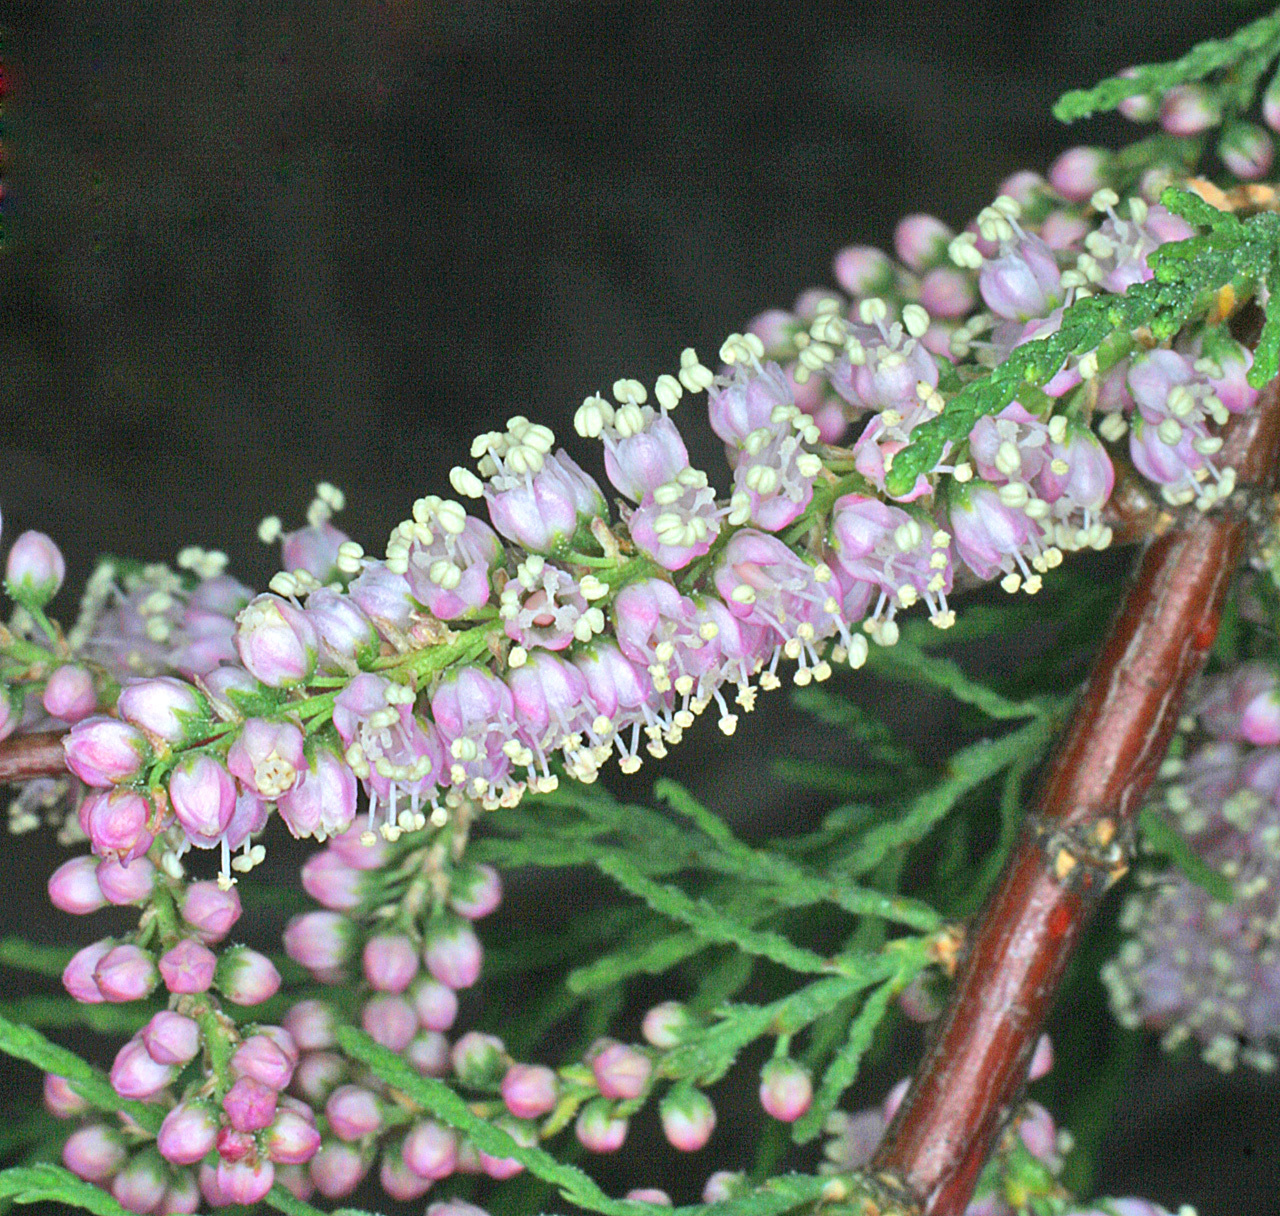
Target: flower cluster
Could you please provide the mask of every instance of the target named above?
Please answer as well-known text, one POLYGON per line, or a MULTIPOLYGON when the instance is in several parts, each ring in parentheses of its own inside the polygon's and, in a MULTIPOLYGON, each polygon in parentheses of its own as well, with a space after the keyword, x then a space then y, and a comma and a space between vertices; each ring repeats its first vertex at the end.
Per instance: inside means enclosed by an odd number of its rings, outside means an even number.
POLYGON ((1121 923, 1130 936, 1103 972, 1116 1016, 1124 1024, 1163 1031, 1166 1048, 1194 1038, 1206 1060, 1226 1071, 1240 1061, 1270 1072, 1276 1066, 1275 1043, 1280 1033, 1280 746, 1280 673, 1266 663, 1247 663, 1227 674, 1204 680, 1194 711, 1204 740, 1183 759, 1166 762, 1159 806, 1198 856, 1230 883, 1233 899, 1225 903, 1178 871, 1140 875, 1141 886, 1124 907, 1121 923))

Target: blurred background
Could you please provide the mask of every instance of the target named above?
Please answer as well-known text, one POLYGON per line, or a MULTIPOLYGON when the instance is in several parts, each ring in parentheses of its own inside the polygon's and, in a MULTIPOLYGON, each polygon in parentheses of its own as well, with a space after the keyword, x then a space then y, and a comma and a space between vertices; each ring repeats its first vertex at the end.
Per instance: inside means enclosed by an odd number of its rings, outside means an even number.
MULTIPOLYGON (((598 474, 598 453, 576 440, 569 421, 582 398, 627 375, 651 384, 691 344, 709 358, 727 332, 812 285, 829 285, 831 254, 850 242, 887 245, 902 213, 927 210, 960 227, 1016 168, 1042 169, 1070 144, 1132 139, 1134 129, 1111 117, 1067 130, 1048 113, 1055 96, 1134 63, 1168 58, 1253 16, 1250 6, 1187 0, 850 4, 531 0, 201 0, 200 4, 8 1, 0 10, 4 78, 0 271, 0 501, 6 539, 31 526, 52 533, 68 554, 69 588, 54 605, 66 619, 97 552, 164 560, 189 543, 226 549, 234 573, 260 588, 276 567, 254 527, 269 512, 297 527, 319 479, 344 488, 349 508, 337 522, 374 553, 417 495, 444 491, 473 434, 520 412, 552 425, 575 457, 598 474)), ((1099 1186, 1228 1213, 1279 1212, 1275 1081, 1155 1060, 1123 1095, 1099 1186)), ((624 786, 640 798, 658 774, 683 779, 751 835, 802 825, 814 809, 770 777, 771 758, 795 748, 820 757, 828 744, 779 697, 766 698, 727 748, 713 726, 624 786)), ((64 933, 42 895, 56 846, 42 835, 0 852, 4 927, 53 941, 64 933)), ((882 707, 934 752, 952 747, 938 712, 893 702, 882 707)), ((682 420, 695 466, 718 468, 721 446, 688 402, 682 420)), ((1099 562, 1099 577, 1120 577, 1124 558, 1099 562)))

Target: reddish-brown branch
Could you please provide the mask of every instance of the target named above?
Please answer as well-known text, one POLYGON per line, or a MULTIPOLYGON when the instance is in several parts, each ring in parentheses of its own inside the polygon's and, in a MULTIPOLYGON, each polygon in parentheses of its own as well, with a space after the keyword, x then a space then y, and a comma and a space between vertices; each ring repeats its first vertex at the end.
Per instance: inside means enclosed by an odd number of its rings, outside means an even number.
MULTIPOLYGON (((1186 515, 1151 543, 1056 751, 1023 834, 977 924, 960 965, 950 1003, 936 1026, 916 1077, 871 1166, 900 1178, 921 1203, 923 1216, 961 1216, 981 1169, 1026 1080, 1030 1057, 1069 958, 1108 884, 1124 871, 1131 848, 1133 821, 1175 729, 1185 693, 1215 639, 1221 609, 1248 534, 1249 493, 1243 492, 1230 507, 1204 515, 1186 515)), ((1280 390, 1274 382, 1262 394, 1256 409, 1235 422, 1221 459, 1237 468, 1239 485, 1253 488, 1270 481, 1280 448, 1280 390)))
POLYGON ((66 773, 65 755, 62 743, 64 731, 50 731, 13 736, 0 743, 0 786, 9 783, 17 783, 44 776, 58 776, 66 773))

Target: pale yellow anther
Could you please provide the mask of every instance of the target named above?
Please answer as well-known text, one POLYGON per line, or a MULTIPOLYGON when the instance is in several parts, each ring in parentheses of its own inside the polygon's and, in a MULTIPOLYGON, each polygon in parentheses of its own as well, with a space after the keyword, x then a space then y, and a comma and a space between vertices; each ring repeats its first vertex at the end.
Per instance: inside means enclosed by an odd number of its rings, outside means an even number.
POLYGON ((641 405, 647 401, 648 395, 647 390, 640 381, 628 378, 623 378, 614 382, 612 389, 615 398, 619 403, 641 405))
POLYGON ((903 324, 909 335, 914 338, 919 338, 928 330, 930 322, 929 314, 921 305, 914 303, 909 303, 902 308, 902 318, 903 324))
POLYGON ((703 641, 709 642, 718 636, 719 632, 718 626, 713 621, 705 621, 699 627, 698 632, 703 641))
POLYGON ((1098 431, 1102 438, 1110 442, 1115 442, 1124 436, 1128 429, 1128 423, 1120 413, 1109 413, 1102 420, 1098 427, 1098 431))
POLYGON ((1021 575, 1015 572, 1010 572, 999 582, 1002 589, 1011 594, 1016 593, 1022 584, 1021 575))
POLYGON ((999 487, 997 494, 1001 502, 1006 506, 1015 510, 1024 507, 1030 500, 1031 495, 1025 484, 1017 482, 999 487))
POLYGON ((713 384, 714 374, 699 362, 694 348, 690 347, 683 350, 680 357, 681 367, 677 377, 686 390, 693 393, 704 391, 713 384))
POLYGON ((454 535, 459 535, 464 531, 467 519, 466 511, 460 504, 452 500, 445 500, 440 502, 436 510, 436 517, 441 527, 447 532, 454 535))
POLYGON ((270 544, 279 538, 282 532, 282 524, 278 516, 270 515, 263 518, 258 525, 257 534, 260 541, 265 544, 270 544))
POLYGON ((574 415, 574 426, 576 433, 585 438, 598 438, 607 425, 611 425, 614 417, 614 409, 610 403, 598 395, 587 396, 574 415))
POLYGON ((904 608, 908 608, 915 604, 919 598, 919 594, 916 588, 910 584, 902 584, 897 591, 897 596, 899 604, 904 608))
POLYGON ((483 497, 483 484, 475 474, 463 466, 454 466, 451 470, 449 476, 450 483, 455 492, 469 498, 477 499, 483 497))
POLYGON ((1119 203, 1119 196, 1114 190, 1108 187, 1104 187, 1094 192, 1090 199, 1090 206, 1096 211, 1101 212, 1114 207, 1119 203))
POLYGON ((756 598, 755 590, 748 584, 741 583, 733 588, 730 598, 739 603, 744 604, 751 604, 755 602, 756 598))
POLYGON ((878 297, 869 297, 860 302, 858 306, 859 319, 865 324, 870 325, 885 321, 888 316, 888 307, 884 300, 878 297))
POLYGON ((645 424, 645 415, 637 404, 629 402, 616 411, 612 424, 622 438, 628 438, 643 431, 645 424))
POLYGON ((954 480, 962 484, 970 481, 973 477, 973 470, 971 466, 968 462, 961 462, 954 466, 952 473, 954 480))
POLYGON ((1170 446, 1175 446, 1182 439, 1183 427, 1175 418, 1165 418, 1156 429, 1157 435, 1161 442, 1170 446))
MULTIPOLYGON (((279 596, 290 597, 295 596, 299 589, 298 585, 292 574, 285 572, 277 572, 271 579, 268 584, 269 589, 279 596)), ((147 630, 150 635, 152 623, 158 627, 164 626, 167 635, 168 629, 166 623, 156 617, 154 621, 147 621, 147 630)))
POLYGON ((999 472, 1007 476, 1013 476, 1021 470, 1022 463, 1020 453, 1016 445, 1006 439, 1000 443, 996 451, 993 463, 999 472))
POLYGON ((508 666, 513 669, 524 666, 528 660, 528 651, 523 647, 518 645, 512 647, 508 654, 508 666))
POLYGON ((579 581, 579 590, 585 599, 592 601, 602 598, 609 594, 609 585, 602 582, 595 574, 587 574, 579 581))
POLYGON ((1065 476, 1070 470, 1070 466, 1068 462, 1060 458, 1054 458, 1050 463, 1050 468, 1053 473, 1058 476, 1065 476))

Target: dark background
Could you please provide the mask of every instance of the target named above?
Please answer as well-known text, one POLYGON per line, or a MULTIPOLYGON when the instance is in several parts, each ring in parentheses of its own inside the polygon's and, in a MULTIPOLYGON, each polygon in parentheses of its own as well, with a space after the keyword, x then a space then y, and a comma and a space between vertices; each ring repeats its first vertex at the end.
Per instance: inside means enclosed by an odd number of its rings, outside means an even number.
MULTIPOLYGON (((420 493, 441 492, 474 433, 521 412, 553 425, 576 455, 598 472, 598 453, 580 446, 568 423, 580 399, 626 374, 650 384, 691 343, 710 356, 728 331, 829 277, 830 256, 844 243, 887 244, 900 214, 928 210, 960 226, 1015 168, 1041 168, 1072 142, 1118 142, 1132 130, 1113 118, 1068 131, 1048 115, 1054 97, 1134 62, 1169 58, 1253 15, 1240 5, 1181 2, 790 4, 316 0, 312 3, 17 3, 3 5, 5 246, 0 252, 0 500, 6 538, 36 526, 64 545, 75 590, 100 550, 164 560, 190 542, 226 548, 240 577, 261 587, 276 566, 253 532, 267 512, 298 524, 317 479, 343 486, 350 505, 340 523, 372 552, 420 493)), ((1103 1189, 1197 1203, 1207 1212, 1276 1213, 1275 1082, 1180 1064, 1142 1073, 1118 1111, 1103 1189)), ((769 777, 770 756, 815 741, 781 697, 742 724, 732 747, 702 729, 664 766, 648 764, 627 792, 640 797, 660 771, 680 776, 751 832, 789 825, 805 809, 769 777)), ((53 941, 65 931, 40 891, 55 858, 51 840, 27 837, 0 856, 7 926, 53 941)), ((719 446, 689 405, 685 424, 694 465, 712 468, 719 446)), ((896 706, 928 747, 949 747, 939 718, 896 706)), ((74 616, 72 590, 54 605, 74 616)))

